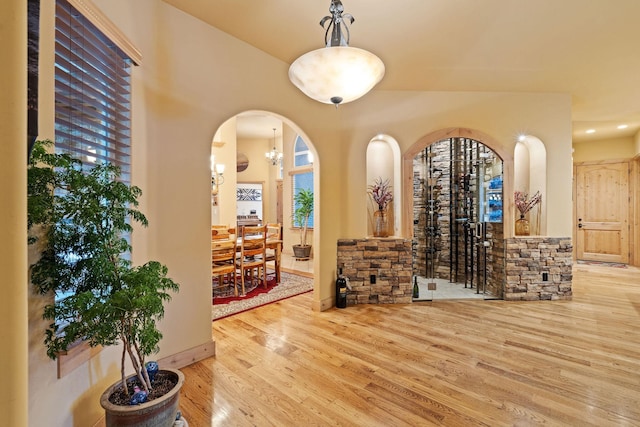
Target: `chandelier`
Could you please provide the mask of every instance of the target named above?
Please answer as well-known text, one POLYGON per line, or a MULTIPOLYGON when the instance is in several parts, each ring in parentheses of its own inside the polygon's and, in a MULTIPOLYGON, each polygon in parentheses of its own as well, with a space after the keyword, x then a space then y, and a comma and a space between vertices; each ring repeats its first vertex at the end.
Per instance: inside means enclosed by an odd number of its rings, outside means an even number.
POLYGON ((289 77, 293 84, 309 97, 323 103, 338 105, 356 100, 370 91, 382 78, 385 72, 385 67, 382 61, 375 55, 365 50, 348 46, 350 36, 348 24, 354 23, 354 17, 350 14, 343 14, 344 8, 340 0, 332 0, 329 10, 332 16, 326 16, 319 22, 322 27, 328 22, 325 33, 325 47, 307 53, 301 56, 292 63, 289 69, 289 77), (331 29, 331 38, 328 37, 331 29))
POLYGON ((268 162, 269 160, 273 166, 277 165, 283 158, 283 153, 282 153, 278 151, 277 150, 275 146, 275 134, 276 130, 274 127, 273 129, 274 136, 273 141, 273 149, 270 151, 265 153, 265 156, 268 162))

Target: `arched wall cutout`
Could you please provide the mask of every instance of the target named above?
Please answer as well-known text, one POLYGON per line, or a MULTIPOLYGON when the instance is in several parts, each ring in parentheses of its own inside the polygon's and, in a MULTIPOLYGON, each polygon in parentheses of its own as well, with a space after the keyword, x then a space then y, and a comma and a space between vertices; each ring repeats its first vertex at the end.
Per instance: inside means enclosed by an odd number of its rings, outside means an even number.
MULTIPOLYGON (((402 227, 402 217, 401 213, 402 201, 401 158, 401 152, 398 142, 391 136, 384 134, 379 134, 370 140, 367 146, 366 157, 366 175, 367 189, 378 177, 384 180, 389 179, 392 188, 393 200, 391 203, 391 214, 388 232, 390 236, 396 236, 400 234, 402 227)), ((373 227, 372 220, 375 207, 373 202, 369 196, 366 212, 367 218, 367 235, 373 235, 373 227)))
POLYGON ((546 235, 547 226, 546 203, 545 196, 547 193, 547 185, 546 181, 547 171, 547 166, 546 149, 544 144, 539 138, 529 135, 525 135, 520 137, 514 149, 514 191, 521 191, 532 197, 538 190, 542 195, 541 203, 529 212, 529 220, 531 224, 532 235, 546 235))

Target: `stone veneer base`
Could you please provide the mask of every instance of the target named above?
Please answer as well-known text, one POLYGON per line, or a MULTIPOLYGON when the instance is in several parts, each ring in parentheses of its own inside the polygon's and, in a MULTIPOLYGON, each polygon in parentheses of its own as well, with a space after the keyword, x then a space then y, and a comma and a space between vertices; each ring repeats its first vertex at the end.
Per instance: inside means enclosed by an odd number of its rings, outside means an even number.
POLYGON ((365 239, 339 239, 337 245, 337 266, 349 281, 352 289, 347 296, 347 305, 379 303, 412 303, 412 246, 410 240, 398 238, 367 238, 365 239))
MULTIPOLYGON (((347 305, 387 303, 412 303, 412 241, 400 238, 365 238, 363 239, 338 239, 337 258, 337 266, 349 281, 352 287, 347 296, 347 305)), ((510 301, 545 300, 567 300, 572 298, 572 268, 573 262, 571 237, 549 237, 534 236, 504 239, 504 258, 497 257, 498 262, 504 261, 504 300, 510 301)))
POLYGON ((572 298, 572 280, 573 250, 571 238, 567 237, 550 237, 532 236, 506 239, 505 258, 505 272, 506 280, 504 296, 504 300, 566 300, 572 298), (545 272, 547 281, 543 279, 545 272))

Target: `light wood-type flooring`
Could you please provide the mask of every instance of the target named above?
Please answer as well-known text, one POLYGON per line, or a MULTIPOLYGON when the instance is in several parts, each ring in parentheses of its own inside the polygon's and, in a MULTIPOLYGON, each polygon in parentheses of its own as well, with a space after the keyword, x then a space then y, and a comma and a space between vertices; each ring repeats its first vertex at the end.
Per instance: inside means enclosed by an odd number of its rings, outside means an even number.
POLYGON ((182 369, 187 379, 181 395, 181 408, 191 427, 216 426, 528 426, 640 426, 640 269, 575 265, 572 301, 511 302, 497 301, 441 301, 396 305, 362 305, 318 313, 311 310, 311 294, 301 295, 212 323, 218 355, 182 369))

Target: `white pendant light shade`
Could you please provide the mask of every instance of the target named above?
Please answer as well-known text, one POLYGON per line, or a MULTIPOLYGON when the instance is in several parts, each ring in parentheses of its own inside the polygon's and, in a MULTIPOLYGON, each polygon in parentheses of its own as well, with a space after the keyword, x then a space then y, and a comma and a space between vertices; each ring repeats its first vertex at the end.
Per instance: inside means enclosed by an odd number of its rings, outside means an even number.
POLYGON ((293 62, 289 69, 289 77, 292 83, 308 96, 316 101, 337 106, 342 103, 346 103, 356 100, 370 91, 383 77, 385 73, 385 67, 382 61, 375 55, 365 50, 349 46, 349 30, 348 25, 354 22, 352 14, 344 14, 344 8, 340 0, 331 0, 329 11, 331 15, 325 17, 319 22, 323 29, 328 22, 325 34, 325 47, 306 53, 293 62))
POLYGON ((383 78, 385 71, 384 63, 375 55, 365 50, 347 46, 334 46, 322 48, 306 53, 293 62, 289 69, 289 77, 293 84, 309 97, 322 103, 331 104, 347 103, 355 100, 366 94, 383 78))

